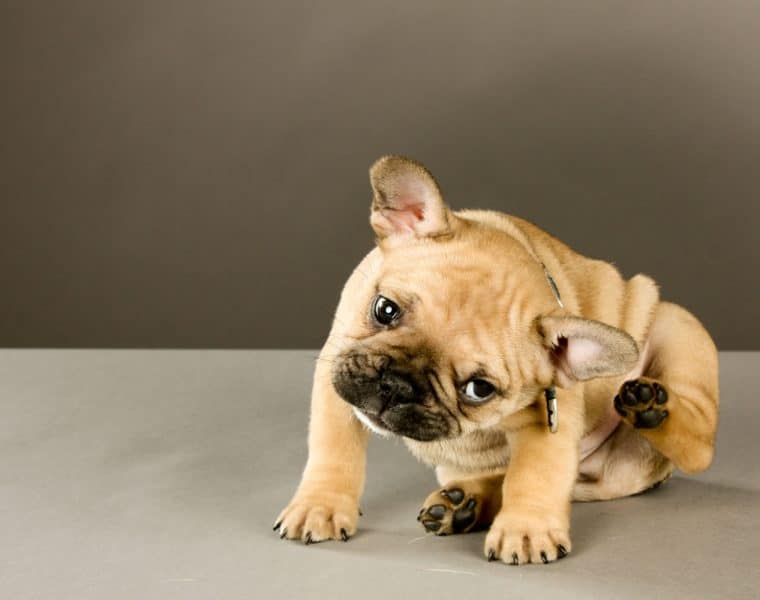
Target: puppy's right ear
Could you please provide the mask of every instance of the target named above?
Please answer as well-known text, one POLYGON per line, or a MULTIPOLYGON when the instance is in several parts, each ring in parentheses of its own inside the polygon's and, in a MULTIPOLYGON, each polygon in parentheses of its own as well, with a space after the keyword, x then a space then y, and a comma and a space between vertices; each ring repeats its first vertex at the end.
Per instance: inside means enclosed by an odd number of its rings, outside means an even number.
POLYGON ((384 156, 374 163, 370 170, 370 180, 374 195, 372 202, 370 223, 380 240, 392 236, 437 237, 451 232, 453 216, 444 202, 439 188, 434 178, 425 167, 413 160, 398 156, 384 156))

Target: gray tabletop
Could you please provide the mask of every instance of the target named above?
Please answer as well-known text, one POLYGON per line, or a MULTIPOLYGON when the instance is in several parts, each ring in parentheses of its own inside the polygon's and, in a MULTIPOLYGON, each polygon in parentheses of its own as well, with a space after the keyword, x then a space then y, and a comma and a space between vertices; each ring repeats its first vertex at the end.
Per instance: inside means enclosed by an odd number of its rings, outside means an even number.
POLYGON ((2 598, 141 598, 259 598, 268 597, 383 598, 402 593, 404 597, 460 598, 489 593, 503 597, 654 597, 757 598, 760 593, 760 472, 758 468, 760 418, 755 389, 760 383, 760 353, 722 353, 722 413, 716 460, 709 472, 693 477, 677 476, 657 491, 622 500, 574 505, 572 525, 574 553, 556 564, 515 567, 486 562, 482 555, 483 533, 438 538, 424 535, 415 518, 418 505, 436 485, 432 471, 417 463, 399 442, 372 439, 360 531, 349 543, 332 542, 309 546, 279 540, 271 529, 273 519, 295 489, 306 457, 305 435, 314 351, 90 351, 0 350, 0 586, 2 598))

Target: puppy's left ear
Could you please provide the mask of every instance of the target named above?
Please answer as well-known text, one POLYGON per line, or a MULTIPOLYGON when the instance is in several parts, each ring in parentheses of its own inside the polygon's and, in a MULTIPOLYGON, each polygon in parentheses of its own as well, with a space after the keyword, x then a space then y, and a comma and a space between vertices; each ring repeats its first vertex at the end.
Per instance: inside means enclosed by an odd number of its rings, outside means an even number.
POLYGON ((551 359, 557 369, 558 381, 559 386, 566 386, 574 381, 582 381, 594 378, 624 374, 635 366, 639 356, 637 345, 633 338, 624 331, 600 322, 576 317, 562 317, 546 316, 538 319, 538 329, 550 354, 551 359))
POLYGON ((370 169, 370 180, 373 191, 370 222, 379 239, 395 236, 436 237, 447 234, 451 231, 453 216, 444 202, 439 188, 431 173, 419 163, 410 159, 398 156, 385 156, 376 161, 370 169))

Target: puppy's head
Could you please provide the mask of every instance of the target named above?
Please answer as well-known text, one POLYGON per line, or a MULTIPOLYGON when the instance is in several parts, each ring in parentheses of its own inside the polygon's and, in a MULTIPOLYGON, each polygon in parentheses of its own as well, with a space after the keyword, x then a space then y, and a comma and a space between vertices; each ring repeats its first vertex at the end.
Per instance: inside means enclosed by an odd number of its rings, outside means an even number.
POLYGON ((499 229, 454 213, 448 208, 432 175, 420 163, 393 156, 378 160, 369 171, 373 192, 371 221, 383 259, 375 271, 363 274, 361 289, 350 299, 356 313, 343 326, 342 344, 333 368, 333 385, 364 423, 379 433, 393 433, 424 442, 453 437, 498 424, 502 419, 534 402, 543 387, 625 372, 637 359, 636 343, 624 332, 600 323, 566 315, 559 307, 542 265, 521 242, 499 229))

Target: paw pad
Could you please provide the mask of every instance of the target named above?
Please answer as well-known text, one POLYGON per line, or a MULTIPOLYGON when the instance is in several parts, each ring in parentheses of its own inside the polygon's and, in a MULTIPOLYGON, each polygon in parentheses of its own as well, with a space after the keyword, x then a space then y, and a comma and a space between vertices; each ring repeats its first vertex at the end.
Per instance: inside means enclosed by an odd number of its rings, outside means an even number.
POLYGON ((670 413, 664 407, 668 400, 667 391, 660 383, 643 380, 632 380, 624 383, 614 401, 615 408, 619 414, 628 420, 634 427, 650 429, 658 427, 670 413))
POLYGON ((476 522, 479 511, 478 501, 472 496, 465 500, 465 493, 461 488, 456 487, 440 490, 440 497, 444 500, 422 508, 417 518, 428 532, 432 532, 438 535, 447 535, 453 533, 463 533, 472 528, 476 522))

